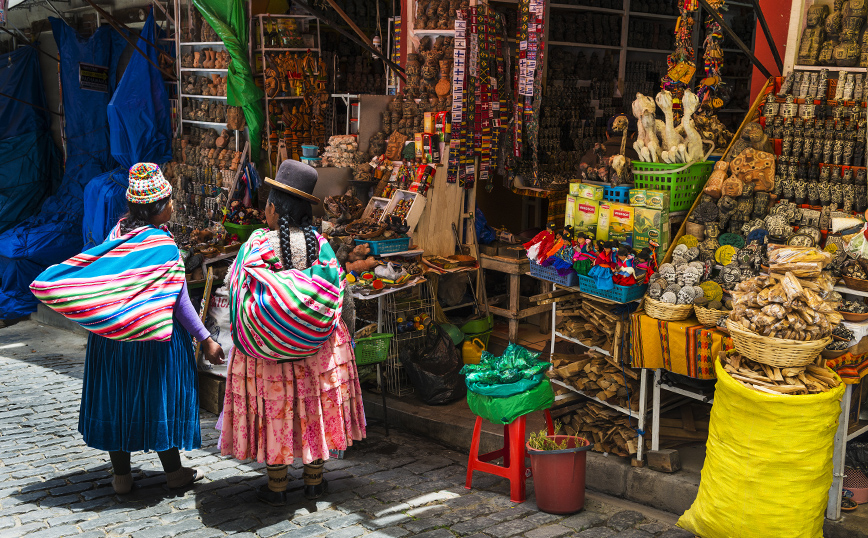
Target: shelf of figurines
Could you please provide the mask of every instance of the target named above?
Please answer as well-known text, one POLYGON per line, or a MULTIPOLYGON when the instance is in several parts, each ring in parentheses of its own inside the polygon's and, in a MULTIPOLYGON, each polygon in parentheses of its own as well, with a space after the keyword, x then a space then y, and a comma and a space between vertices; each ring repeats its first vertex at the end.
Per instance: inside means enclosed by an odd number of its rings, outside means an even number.
POLYGON ((294 48, 273 48, 270 47, 266 48, 257 48, 253 51, 256 53, 281 52, 314 52, 319 53, 321 49, 317 48, 308 47, 294 48))
POLYGON ((204 42, 183 42, 183 41, 178 44, 181 46, 226 46, 222 41, 204 42))
POLYGON ((224 73, 228 73, 228 69, 224 68, 214 68, 192 67, 181 67, 180 70, 182 72, 205 72, 224 73))

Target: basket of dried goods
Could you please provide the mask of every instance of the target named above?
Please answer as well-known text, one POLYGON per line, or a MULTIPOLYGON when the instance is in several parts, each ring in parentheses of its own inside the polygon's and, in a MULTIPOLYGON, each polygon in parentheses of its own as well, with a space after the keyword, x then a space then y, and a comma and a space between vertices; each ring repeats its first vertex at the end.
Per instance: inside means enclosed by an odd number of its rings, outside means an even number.
POLYGON ((694 311, 698 321, 707 327, 717 327, 721 319, 727 316, 730 310, 726 309, 724 305, 721 301, 710 301, 704 296, 694 300, 694 311))
POLYGON ((838 310, 845 320, 855 322, 865 321, 868 317, 868 306, 862 300, 852 301, 844 300, 838 310))
POLYGON ((835 296, 832 291, 833 280, 823 273, 813 278, 798 278, 790 271, 783 275, 773 272, 740 282, 733 293, 733 311, 729 314, 727 325, 735 347, 742 355, 758 362, 777 367, 798 367, 812 362, 830 342, 833 328, 841 322, 843 316, 835 310, 840 304, 832 300, 835 296))
POLYGON ((796 395, 816 394, 826 392, 838 386, 841 382, 832 371, 827 368, 812 364, 789 367, 777 367, 755 361, 733 350, 726 352, 720 352, 721 364, 726 372, 734 379, 747 387, 757 391, 775 394, 796 395))
POLYGON ((380 236, 387 226, 372 219, 360 219, 346 226, 345 230, 348 234, 353 236, 358 239, 369 239, 380 236))
POLYGON ((655 319, 666 321, 679 321, 689 318, 693 312, 694 308, 693 304, 674 304, 657 300, 645 295, 644 302, 644 310, 647 315, 655 319))
POLYGON ((365 207, 358 198, 350 194, 326 197, 323 201, 323 207, 324 211, 329 218, 343 218, 345 223, 357 219, 362 216, 365 207))
POLYGON ((842 278, 847 288, 859 291, 868 291, 868 273, 860 262, 860 260, 852 260, 845 265, 842 269, 842 278))
POLYGON ((850 346, 849 342, 835 339, 821 352, 823 358, 830 360, 838 357, 847 352, 850 346))

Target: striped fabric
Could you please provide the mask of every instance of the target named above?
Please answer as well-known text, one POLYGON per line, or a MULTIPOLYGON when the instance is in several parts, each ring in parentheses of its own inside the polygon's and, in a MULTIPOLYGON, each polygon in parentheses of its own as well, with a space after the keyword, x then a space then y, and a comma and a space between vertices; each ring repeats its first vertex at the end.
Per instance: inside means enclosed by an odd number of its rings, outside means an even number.
POLYGON ((113 340, 128 341, 169 341, 172 335, 174 306, 178 295, 184 284, 185 275, 179 251, 168 231, 146 226, 121 235, 119 223, 104 243, 48 268, 35 279, 29 287, 35 296, 49 307, 94 333, 113 340))
POLYGON ((317 353, 336 329, 340 318, 343 298, 343 276, 333 250, 322 236, 317 235, 320 248, 318 262, 308 269, 278 271, 280 262, 265 236, 266 230, 261 229, 254 232, 246 243, 242 246, 229 274, 231 331, 235 345, 240 351, 251 357, 280 362, 307 358, 317 353))

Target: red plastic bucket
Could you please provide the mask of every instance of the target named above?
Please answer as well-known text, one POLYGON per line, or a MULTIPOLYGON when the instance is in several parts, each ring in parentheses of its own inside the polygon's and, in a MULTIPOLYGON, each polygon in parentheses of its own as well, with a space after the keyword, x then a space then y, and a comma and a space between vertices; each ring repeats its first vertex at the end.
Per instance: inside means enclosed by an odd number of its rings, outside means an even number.
POLYGON ((562 450, 540 451, 527 446, 527 450, 530 457, 534 483, 534 488, 538 509, 553 514, 571 514, 583 509, 585 502, 586 453, 593 447, 587 440, 579 438, 585 445, 576 447, 576 437, 564 435, 547 436, 558 443, 568 440, 567 448, 562 450))

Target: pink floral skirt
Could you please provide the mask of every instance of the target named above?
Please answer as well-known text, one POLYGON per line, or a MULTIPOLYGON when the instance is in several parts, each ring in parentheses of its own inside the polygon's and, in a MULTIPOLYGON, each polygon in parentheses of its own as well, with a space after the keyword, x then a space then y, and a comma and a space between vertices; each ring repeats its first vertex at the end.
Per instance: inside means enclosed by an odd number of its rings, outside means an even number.
POLYGON ((242 460, 252 459, 274 465, 293 463, 293 458, 300 457, 305 464, 318 459, 329 459, 329 449, 344 450, 367 435, 362 397, 354 355, 347 328, 341 321, 339 327, 316 356, 298 361, 279 363, 253 358, 235 350, 228 371, 222 420, 221 453, 242 460))

